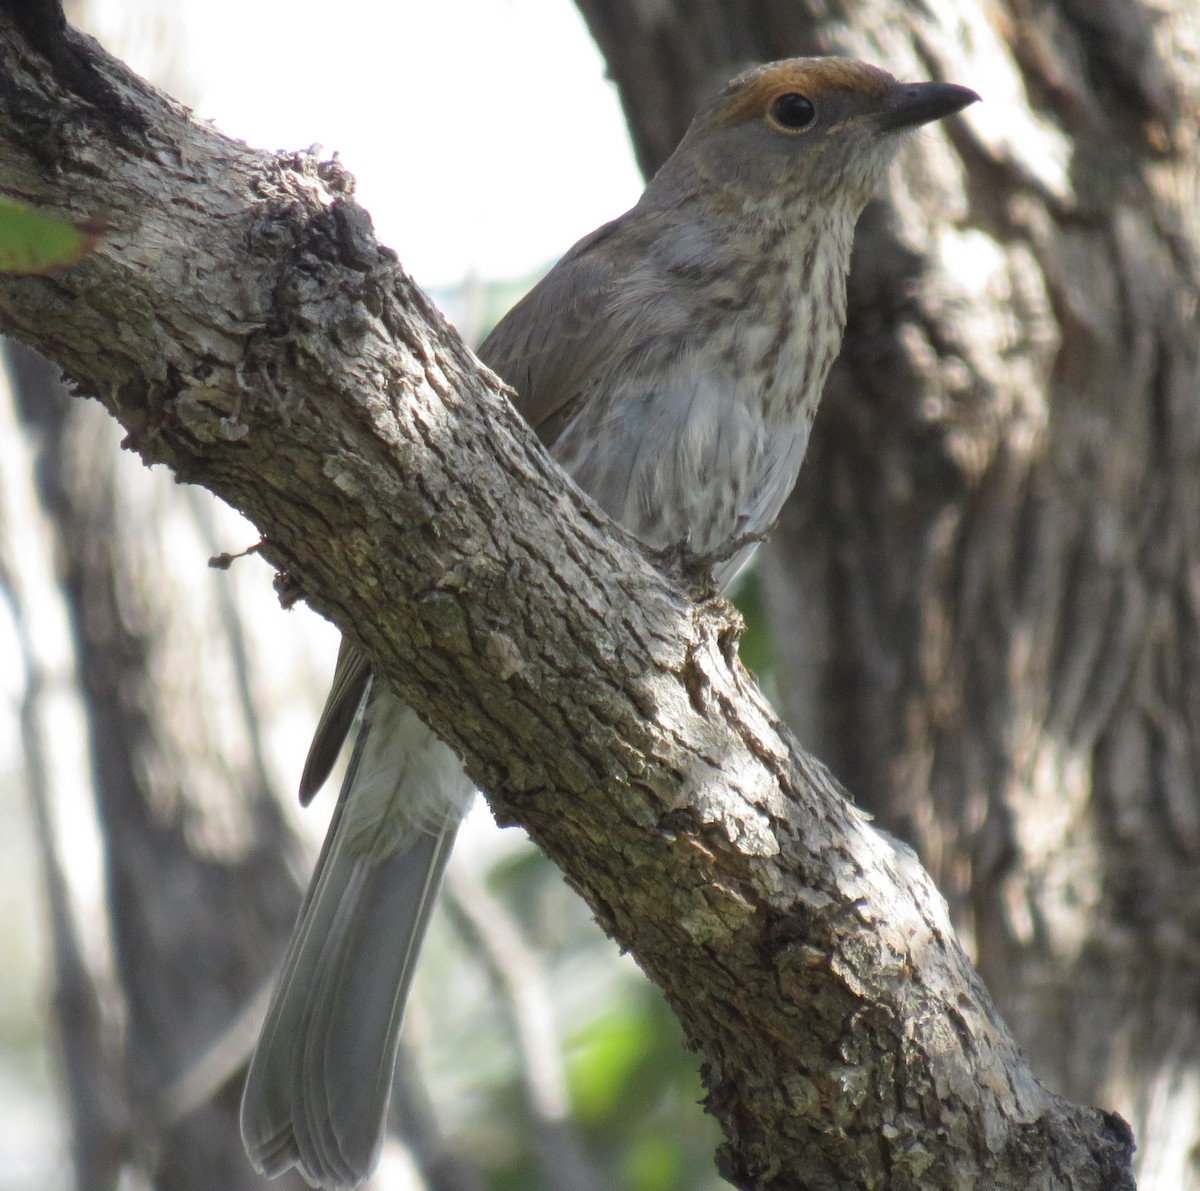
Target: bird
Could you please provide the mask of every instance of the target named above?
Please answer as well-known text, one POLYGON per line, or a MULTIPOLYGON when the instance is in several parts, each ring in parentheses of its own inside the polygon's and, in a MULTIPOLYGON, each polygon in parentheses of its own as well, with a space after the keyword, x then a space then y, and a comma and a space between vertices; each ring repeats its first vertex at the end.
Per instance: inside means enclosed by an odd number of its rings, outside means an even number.
MULTIPOLYGON (((890 162, 907 132, 960 111, 980 97, 968 88, 941 82, 902 83, 880 68, 846 58, 794 58, 753 68, 735 77, 704 106, 633 208, 580 240, 486 337, 477 355, 514 390, 516 406, 558 463, 608 514, 657 551, 679 547, 710 560, 713 585, 725 591, 776 519, 797 478, 826 376, 841 346, 853 231, 860 213, 881 188, 890 162)), ((373 679, 367 658, 345 638, 299 785, 306 805, 329 775, 361 708, 361 723, 332 820, 278 978, 244 1088, 240 1128, 251 1163, 265 1176, 296 1167, 310 1184, 330 1191, 355 1187, 369 1175, 380 1153, 404 1007, 422 940, 459 824, 475 793, 460 759, 385 682, 373 679)))

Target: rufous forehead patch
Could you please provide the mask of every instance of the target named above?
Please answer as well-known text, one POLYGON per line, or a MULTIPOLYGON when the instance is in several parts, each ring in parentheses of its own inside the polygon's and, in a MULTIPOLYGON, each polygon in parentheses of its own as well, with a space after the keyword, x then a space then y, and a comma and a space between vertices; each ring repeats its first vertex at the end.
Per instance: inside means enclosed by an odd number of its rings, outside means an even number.
POLYGON ((772 100, 781 94, 794 91, 814 100, 833 90, 857 92, 865 97, 881 99, 896 81, 884 70, 850 59, 829 57, 787 60, 742 76, 729 85, 715 103, 711 115, 713 122, 732 123, 760 116, 766 112, 772 100))

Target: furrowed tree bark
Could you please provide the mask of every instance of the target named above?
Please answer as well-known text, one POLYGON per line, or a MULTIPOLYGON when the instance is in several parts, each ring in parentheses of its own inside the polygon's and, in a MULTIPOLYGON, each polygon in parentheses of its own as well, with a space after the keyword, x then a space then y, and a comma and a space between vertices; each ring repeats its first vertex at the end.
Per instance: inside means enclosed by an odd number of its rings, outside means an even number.
POLYGON ((392 683, 462 754, 501 818, 521 821, 668 997, 703 1060, 709 1106, 726 1132, 721 1168, 739 1187, 1128 1187, 1130 1136, 1119 1118, 1057 1099, 1035 1082, 952 935, 941 898, 906 850, 871 828, 818 763, 795 747, 736 660, 737 621, 721 601, 693 602, 565 480, 483 371, 372 235, 341 168, 303 155, 268 157, 225 139, 132 76, 85 39, 0 17, 0 191, 82 217, 106 212, 108 240, 84 265, 53 278, 0 281, 0 326, 52 357, 123 422, 133 449, 240 507, 262 531, 262 552, 312 604, 353 635, 392 683))
POLYGON ((947 77, 983 94, 949 141, 928 133, 905 161, 896 203, 870 211, 860 225, 844 354, 828 386, 796 495, 759 568, 781 660, 782 703, 789 719, 883 824, 918 848, 1038 1074, 1067 1096, 1115 1107, 1135 1125, 1140 1185, 1153 1191, 1200 1189, 1200 901, 1200 609, 1195 578, 1200 549, 1200 345, 1195 328, 1200 295, 1200 17, 1193 3, 919 4, 649 4, 633 0, 578 0, 618 82, 642 167, 652 171, 672 149, 698 96, 742 62, 802 53, 853 52, 910 77, 947 77))

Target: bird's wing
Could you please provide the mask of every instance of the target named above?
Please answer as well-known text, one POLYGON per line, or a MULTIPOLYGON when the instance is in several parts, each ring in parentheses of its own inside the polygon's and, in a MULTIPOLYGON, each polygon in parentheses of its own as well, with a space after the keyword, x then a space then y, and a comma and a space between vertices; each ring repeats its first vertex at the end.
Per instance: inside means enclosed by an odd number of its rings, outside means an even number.
POLYGON ((314 733, 300 781, 300 798, 302 805, 307 805, 329 775, 364 696, 371 674, 369 662, 344 636, 340 646, 333 681, 314 733))
POLYGON ((555 266, 548 275, 509 311, 478 349, 479 357, 517 392, 516 407, 546 443, 553 443, 553 428, 565 407, 580 395, 581 383, 605 351, 606 309, 627 248, 621 243, 624 215, 581 239, 555 266))

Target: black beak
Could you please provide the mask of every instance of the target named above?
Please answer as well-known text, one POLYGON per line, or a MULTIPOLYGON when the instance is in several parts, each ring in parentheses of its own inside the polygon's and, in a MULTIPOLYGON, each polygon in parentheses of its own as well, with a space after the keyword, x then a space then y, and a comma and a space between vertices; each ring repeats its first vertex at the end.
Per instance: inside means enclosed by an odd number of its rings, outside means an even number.
POLYGON ((971 89, 953 84, 927 82, 929 83, 898 84, 889 97, 880 121, 881 130, 888 131, 916 127, 951 115, 980 100, 980 96, 971 89))

